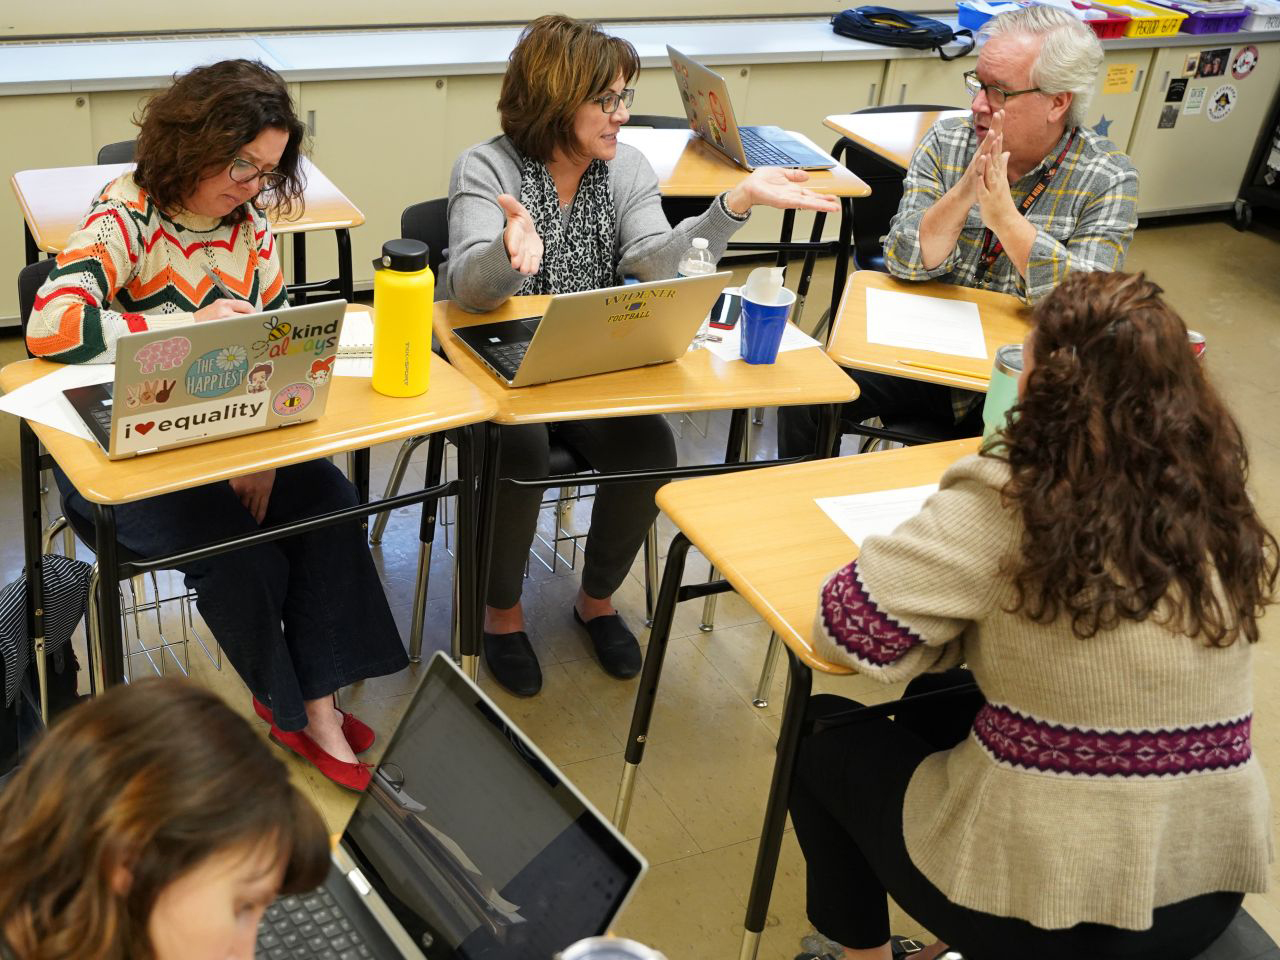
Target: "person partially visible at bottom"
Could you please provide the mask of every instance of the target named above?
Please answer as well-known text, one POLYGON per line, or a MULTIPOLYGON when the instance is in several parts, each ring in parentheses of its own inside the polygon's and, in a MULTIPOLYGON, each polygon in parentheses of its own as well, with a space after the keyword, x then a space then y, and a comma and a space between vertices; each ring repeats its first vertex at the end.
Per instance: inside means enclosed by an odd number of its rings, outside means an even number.
MULTIPOLYGON (((25 338, 31 353, 62 364, 115 362, 117 339, 131 332, 172 330, 180 348, 189 325, 289 306, 279 256, 265 210, 283 217, 303 201, 303 126, 281 76, 257 61, 231 60, 194 68, 148 101, 140 119, 136 169, 104 185, 37 296, 25 338), (206 267, 242 299, 223 299, 205 272, 206 267)), ((402 670, 409 662, 360 524, 353 521, 191 562, 179 566, 213 635, 252 694, 254 710, 272 726, 272 738, 311 763, 333 782, 357 791, 368 785, 370 772, 356 757, 374 743, 372 728, 334 706, 331 694, 348 684, 402 670)), ((321 458, 115 506, 119 544, 141 556, 158 556, 357 505, 356 489, 332 463, 321 458)), ((67 513, 92 523, 94 510, 56 464, 53 471, 67 513)), ((253 362, 243 394, 270 390, 271 362, 253 362)))
POLYGON ((890 960, 887 895, 940 940, 918 956, 931 960, 949 945, 981 960, 1196 957, 1230 924, 1246 892, 1265 891, 1270 876, 1271 816, 1266 781, 1251 747, 1253 655, 1260 615, 1275 598, 1280 547, 1258 518, 1246 487, 1247 455, 1240 430, 1193 356, 1182 321, 1141 274, 1083 273, 1071 275, 1035 310, 1016 407, 982 451, 953 464, 919 514, 887 536, 868 536, 856 561, 837 571, 823 586, 813 643, 820 656, 886 682, 914 679, 905 693, 951 693, 915 707, 905 699, 893 720, 832 716, 857 705, 834 696, 814 697, 809 719, 816 731, 802 741, 789 810, 806 862, 808 917, 842 960, 890 960), (966 661, 971 670, 933 676, 966 661), (972 679, 979 692, 955 690, 972 679))
POLYGON ((277 894, 306 892, 322 883, 329 869, 329 841, 320 815, 292 785, 285 767, 250 726, 214 694, 185 680, 151 679, 113 688, 63 714, 0 794, 0 957, 28 960, 252 960, 259 920, 277 894))
MULTIPOLYGON (((628 116, 641 63, 633 45, 590 22, 549 14, 527 25, 511 54, 498 105, 504 134, 465 150, 454 165, 449 192, 449 298, 469 311, 491 311, 514 295, 562 294, 612 287, 629 275, 641 281, 671 279, 695 236, 706 238, 716 259, 756 205, 839 212, 838 201, 807 188, 805 171, 760 168, 714 200, 705 213, 671 228, 663 212, 657 176, 641 152, 618 139, 628 116)), ((601 485, 595 494, 580 587, 570 612, 606 674, 625 680, 641 670, 641 648, 612 603, 659 512, 653 497, 663 480, 601 485)), ((523 574, 535 532, 542 491, 505 485, 497 502, 493 553, 486 590, 482 648, 486 665, 497 682, 517 695, 532 696, 540 691, 543 676, 526 628, 522 604, 523 574)), ((675 439, 663 415, 654 414, 502 427, 498 469, 502 478, 535 479, 550 475, 549 447, 553 436, 598 471, 663 470, 676 465, 675 439)))
MULTIPOLYGON (((1035 5, 1000 14, 987 22, 975 68, 963 75, 972 115, 938 120, 915 150, 904 179, 902 200, 884 241, 885 264, 891 275, 906 281, 938 281, 1012 294, 1033 305, 1072 272, 1121 270, 1137 221, 1138 173, 1128 157, 1101 133, 1085 124, 1103 60, 1102 47, 1090 27, 1056 7, 1035 5)), ((846 433, 873 416, 925 422, 937 436, 977 436, 982 430, 980 394, 892 375, 851 371, 861 393, 840 415, 846 433)), ((779 455, 791 457, 814 453, 817 442, 817 407, 795 406, 779 410, 779 455)))

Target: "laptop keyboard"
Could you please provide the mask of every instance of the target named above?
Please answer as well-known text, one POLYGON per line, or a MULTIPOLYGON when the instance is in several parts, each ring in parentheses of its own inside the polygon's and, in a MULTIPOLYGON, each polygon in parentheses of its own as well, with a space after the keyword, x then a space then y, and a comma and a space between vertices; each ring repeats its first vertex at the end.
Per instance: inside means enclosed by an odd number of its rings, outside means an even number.
POLYGON ((739 132, 746 158, 751 166, 790 165, 796 165, 796 160, 754 131, 748 128, 740 128, 739 132))
POLYGON ((512 343, 493 345, 486 345, 483 349, 483 353, 487 361, 505 377, 509 380, 514 379, 528 348, 529 341, 521 341, 512 343))
POLYGON ((321 888, 306 894, 280 898, 269 906, 260 924, 257 937, 256 960, 361 960, 374 956, 343 910, 328 890, 321 888))
POLYGON ((109 437, 111 432, 112 418, 111 410, 107 407, 96 406, 89 409, 89 413, 93 419, 109 437))

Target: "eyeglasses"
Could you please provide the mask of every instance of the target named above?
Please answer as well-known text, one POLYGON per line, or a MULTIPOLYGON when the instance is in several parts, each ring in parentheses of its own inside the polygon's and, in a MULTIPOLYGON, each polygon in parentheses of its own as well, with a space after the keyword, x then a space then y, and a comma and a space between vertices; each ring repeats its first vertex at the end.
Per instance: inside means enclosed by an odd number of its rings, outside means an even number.
POLYGON ((264 171, 253 163, 239 157, 235 157, 230 164, 229 175, 234 182, 241 183, 248 183, 256 179, 259 183, 262 190, 273 190, 282 186, 288 178, 282 173, 264 171))
POLYGON ((1039 87, 1013 91, 1008 91, 995 85, 982 83, 973 69, 963 74, 964 84, 972 100, 976 98, 979 93, 985 91, 989 104, 997 110, 1004 106, 1007 99, 1025 94, 1043 92, 1039 87))
POLYGON ((591 98, 589 102, 598 103, 604 113, 610 115, 616 112, 620 105, 630 108, 633 102, 635 92, 634 88, 624 88, 620 93, 609 91, 598 97, 591 98))

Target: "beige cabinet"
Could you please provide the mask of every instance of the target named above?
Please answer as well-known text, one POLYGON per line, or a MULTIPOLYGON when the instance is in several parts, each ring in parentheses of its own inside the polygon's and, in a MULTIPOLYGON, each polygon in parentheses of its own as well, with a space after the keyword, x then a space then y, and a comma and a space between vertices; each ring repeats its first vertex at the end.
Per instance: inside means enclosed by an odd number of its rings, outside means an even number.
POLYGON ((1252 152, 1280 82, 1280 43, 1250 45, 1246 34, 1204 38, 1203 47, 1181 47, 1158 50, 1153 59, 1150 76, 1137 114, 1129 152, 1139 172, 1140 186, 1138 209, 1139 215, 1230 207, 1236 197, 1252 152), (1221 75, 1210 77, 1184 76, 1189 58, 1229 48, 1221 75), (1256 46, 1255 67, 1237 78, 1232 68, 1243 46, 1256 46))
POLYGON ((1153 50, 1106 50, 1098 82, 1086 114, 1085 126, 1108 138, 1122 150, 1128 149, 1134 122, 1150 72, 1153 50))
MULTIPOLYGON (((443 194, 453 156, 445 154, 446 99, 449 83, 442 77, 301 83, 297 108, 311 131, 313 161, 362 212, 367 222, 351 231, 355 284, 368 284, 372 278, 371 260, 380 255, 383 242, 400 236, 400 213, 407 205, 443 194)), ((337 276, 336 244, 331 232, 320 231, 307 235, 307 278, 311 280, 337 276)), ((286 236, 283 251, 291 273, 291 247, 286 236)))
POLYGON ((882 105, 911 104, 966 108, 971 101, 964 87, 963 73, 976 67, 976 56, 972 53, 951 61, 944 61, 932 52, 926 57, 917 57, 887 61, 883 90, 878 102, 882 105))
MULTIPOLYGON (((11 134, 0 142, 0 168, 6 180, 17 171, 88 163, 93 159, 89 102, 85 95, 57 94, 0 97, 0 124, 11 134)), ((0 263, 6 264, 6 275, 0 286, 0 326, 13 326, 19 323, 16 290, 16 273, 25 262, 24 223, 20 208, 7 183, 5 189, 8 199, 0 203, 0 263)), ((85 197, 86 213, 93 197, 85 197)))

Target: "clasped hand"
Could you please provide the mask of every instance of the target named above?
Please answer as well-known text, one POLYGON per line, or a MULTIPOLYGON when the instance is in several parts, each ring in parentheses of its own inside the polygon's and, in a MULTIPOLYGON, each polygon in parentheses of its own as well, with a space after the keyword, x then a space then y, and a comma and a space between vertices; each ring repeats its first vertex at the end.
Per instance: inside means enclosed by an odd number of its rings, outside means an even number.
POLYGON ((1003 126, 1004 114, 1002 110, 994 114, 988 131, 961 180, 961 186, 967 192, 970 206, 977 204, 984 225, 998 236, 1020 215, 1013 200, 1008 177, 1008 162, 1010 154, 1003 149, 1003 126))

